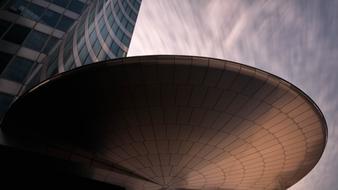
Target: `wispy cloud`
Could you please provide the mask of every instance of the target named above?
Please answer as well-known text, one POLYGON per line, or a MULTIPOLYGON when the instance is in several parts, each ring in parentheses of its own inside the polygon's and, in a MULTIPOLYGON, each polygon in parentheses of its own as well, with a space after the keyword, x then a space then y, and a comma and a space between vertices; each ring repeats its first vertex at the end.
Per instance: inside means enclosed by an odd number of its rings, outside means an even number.
POLYGON ((270 1, 266 0, 256 1, 244 0, 240 1, 224 0, 212 0, 208 1, 200 0, 155 0, 143 0, 142 5, 129 52, 129 56, 133 55, 156 54, 182 54, 215 57, 231 60, 258 67, 282 77, 291 82, 306 92, 319 106, 326 117, 329 129, 329 140, 324 155, 313 171, 291 189, 317 189, 330 190, 338 187, 337 175, 338 177, 338 147, 338 99, 338 23, 337 0, 326 1, 310 0, 304 0, 296 1, 288 0, 270 1))

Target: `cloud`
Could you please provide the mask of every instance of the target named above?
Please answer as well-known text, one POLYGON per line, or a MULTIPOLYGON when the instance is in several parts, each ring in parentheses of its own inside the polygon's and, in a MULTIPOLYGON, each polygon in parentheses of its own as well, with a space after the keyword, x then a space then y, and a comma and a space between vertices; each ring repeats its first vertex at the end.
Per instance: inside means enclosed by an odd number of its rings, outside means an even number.
POLYGON ((338 5, 338 0, 327 1, 305 0, 296 1, 288 0, 235 1, 227 0, 169 0, 143 0, 141 9, 128 55, 163 54, 182 54, 214 57, 231 60, 254 66, 275 74, 291 82, 307 93, 319 106, 326 117, 329 129, 329 138, 327 147, 322 158, 316 167, 302 180, 290 189, 317 189, 328 190, 335 189, 338 185, 336 178, 338 174, 338 150, 336 146, 338 142, 338 62, 338 13, 336 9, 338 5))

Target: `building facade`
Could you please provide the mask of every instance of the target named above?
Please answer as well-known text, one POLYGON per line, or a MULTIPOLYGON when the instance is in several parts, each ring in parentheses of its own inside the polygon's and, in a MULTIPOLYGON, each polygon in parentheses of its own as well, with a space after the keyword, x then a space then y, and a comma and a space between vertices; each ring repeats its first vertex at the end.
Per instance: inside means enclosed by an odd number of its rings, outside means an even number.
POLYGON ((0 5, 0 65, 0 115, 4 114, 12 102, 19 93, 25 84, 30 72, 36 67, 41 64, 48 54, 51 49, 63 38, 65 34, 72 25, 81 15, 89 5, 90 1, 84 0, 61 1, 59 0, 37 0, 33 1, 23 0, 3 0, 0 5))
POLYGON ((1 57, 0 98, 0 115, 3 115, 16 97, 41 81, 58 73, 83 65, 103 60, 126 56, 141 3, 139 0, 100 0, 96 1, 76 0, 69 1, 65 0, 37 0, 33 1, 18 0, 14 1, 4 1, 1 6, 2 8, 1 13, 1 47, 0 51, 1 57))

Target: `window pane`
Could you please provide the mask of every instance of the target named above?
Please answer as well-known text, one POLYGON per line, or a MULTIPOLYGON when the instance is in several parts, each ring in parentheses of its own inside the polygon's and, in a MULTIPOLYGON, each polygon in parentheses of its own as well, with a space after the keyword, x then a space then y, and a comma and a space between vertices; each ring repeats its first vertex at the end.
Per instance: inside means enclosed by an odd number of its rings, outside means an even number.
POLYGON ((106 40, 105 38, 105 42, 108 47, 110 47, 113 40, 112 39, 110 36, 107 36, 106 40))
POLYGON ((101 30, 101 35, 104 40, 107 36, 108 34, 108 31, 106 27, 104 25, 103 28, 101 30))
POLYGON ((93 63, 93 62, 90 56, 87 56, 87 57, 83 64, 85 65, 88 64, 93 63))
POLYGON ((97 38, 96 33, 94 30, 90 35, 89 37, 91 45, 92 44, 93 44, 97 38))
POLYGON ((12 0, 11 2, 10 0, 6 7, 6 9, 17 14, 21 15, 21 14, 28 5, 28 2, 27 2, 23 0, 12 0))
POLYGON ((48 77, 49 77, 57 73, 58 72, 57 61, 55 60, 51 63, 50 63, 49 67, 47 69, 47 74, 46 72, 47 76, 48 77))
POLYGON ((6 112, 8 109, 11 103, 14 98, 15 97, 8 94, 2 93, 0 93, 0 112, 6 112))
POLYGON ((117 30, 117 34, 116 34, 119 40, 121 41, 123 36, 123 33, 121 29, 120 28, 117 30))
POLYGON ((126 28, 131 34, 133 32, 134 26, 130 23, 128 23, 126 27, 126 28))
POLYGON ((69 70, 74 62, 74 59, 72 53, 67 60, 66 60, 64 64, 64 68, 66 71, 69 70))
POLYGON ((46 11, 43 15, 41 19, 41 22, 53 27, 55 27, 55 26, 57 23, 61 15, 55 12, 50 10, 46 10, 46 11))
POLYGON ((98 22, 98 28, 100 29, 104 26, 104 22, 103 17, 101 17, 98 22))
POLYGON ((32 87, 40 82, 41 70, 40 68, 39 70, 28 83, 27 85, 26 83, 26 90, 28 90, 32 88, 32 87))
POLYGON ((126 26, 128 22, 126 18, 124 16, 121 20, 121 23, 123 27, 127 27, 126 26))
POLYGON ((31 3, 29 7, 25 9, 22 13, 23 16, 29 18, 33 20, 38 21, 41 16, 43 13, 45 9, 45 8, 42 7, 33 3, 31 3))
POLYGON ((98 57, 98 59, 99 61, 104 60, 104 59, 106 55, 103 49, 103 47, 100 51, 100 52, 97 57, 98 57))
POLYGON ((81 13, 83 9, 85 6, 86 5, 78 0, 73 0, 69 6, 68 9, 69 9, 77 13, 81 13))
POLYGON ((78 46, 78 50, 81 50, 85 44, 85 38, 84 37, 82 38, 81 39, 78 43, 77 46, 78 46))
POLYGON ((72 25, 74 22, 74 20, 65 16, 64 15, 61 19, 61 20, 56 27, 57 28, 61 30, 66 32, 72 25))
POLYGON ((133 12, 131 12, 130 17, 134 20, 136 20, 137 16, 138 15, 133 12))
POLYGON ((84 64, 85 60, 88 55, 89 54, 86 46, 84 46, 81 50, 79 54, 79 57, 82 64, 84 64))
POLYGON ((111 46, 111 50, 114 54, 114 55, 118 56, 117 55, 119 49, 118 45, 114 42, 112 42, 111 46))
POLYGON ((21 44, 23 42, 30 31, 32 29, 23 26, 17 25, 15 24, 7 33, 4 38, 6 40, 14 43, 21 44))
POLYGON ((50 36, 49 42, 48 40, 47 44, 42 52, 46 54, 48 54, 50 50, 54 47, 59 40, 57 39, 59 38, 51 37, 50 36))
POLYGON ((121 49, 120 48, 117 54, 118 57, 125 57, 126 53, 121 49))
POLYGON ((37 31, 33 30, 28 36, 24 43, 24 46, 31 49, 38 51, 40 51, 48 38, 48 35, 37 31))
POLYGON ((53 3, 62 7, 66 8, 69 2, 68 0, 54 0, 53 3))
POLYGON ((4 71, 3 73, 3 77, 8 79, 22 83, 23 81, 26 77, 34 63, 34 62, 20 57, 16 57, 7 67, 4 71))
POLYGON ((3 53, 5 52, 0 52, 0 73, 4 70, 10 60, 11 60, 12 56, 11 54, 3 53))
POLYGON ((6 30, 10 27, 11 23, 3 20, 0 20, 0 37, 4 34, 6 30))
POLYGON ((99 40, 96 40, 92 47, 95 54, 95 55, 99 55, 98 54, 101 48, 101 46, 99 42, 99 40))
POLYGON ((58 60, 57 58, 59 54, 59 49, 54 49, 50 56, 49 55, 49 59, 47 63, 47 69, 46 76, 48 77, 57 73, 58 71, 58 60))
POLYGON ((122 41, 124 45, 129 46, 130 40, 130 38, 128 36, 124 35, 123 36, 122 41))

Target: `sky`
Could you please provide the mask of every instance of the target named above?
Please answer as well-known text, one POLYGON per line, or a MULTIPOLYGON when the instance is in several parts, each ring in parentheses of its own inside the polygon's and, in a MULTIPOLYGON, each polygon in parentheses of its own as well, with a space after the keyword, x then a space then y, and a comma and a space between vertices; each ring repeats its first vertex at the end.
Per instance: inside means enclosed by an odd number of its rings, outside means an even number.
POLYGON ((279 76, 285 79, 300 88, 314 100, 322 111, 328 124, 328 142, 322 158, 312 171, 298 183, 290 188, 290 190, 332 190, 338 187, 338 60, 338 0, 193 0, 142 0, 141 7, 128 54, 128 56, 159 54, 174 54, 203 56, 219 58, 238 62, 256 67, 279 76))

